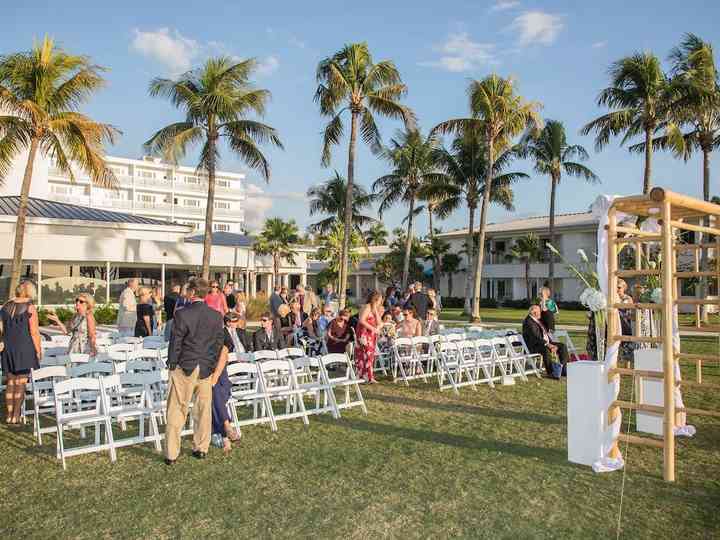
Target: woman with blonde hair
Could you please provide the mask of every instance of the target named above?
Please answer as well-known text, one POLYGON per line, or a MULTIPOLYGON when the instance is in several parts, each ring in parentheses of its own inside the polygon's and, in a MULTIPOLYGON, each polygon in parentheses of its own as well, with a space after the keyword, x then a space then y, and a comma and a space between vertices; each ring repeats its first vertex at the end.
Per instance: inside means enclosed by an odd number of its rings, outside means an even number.
POLYGON ((35 286, 30 281, 25 281, 16 286, 15 297, 4 305, 0 311, 0 317, 2 321, 4 337, 4 347, 0 356, 3 373, 6 379, 6 422, 10 425, 16 425, 20 423, 21 408, 25 395, 25 389, 31 369, 39 369, 39 362, 42 355, 41 342, 37 309, 32 302, 36 293, 35 286))
POLYGON ((64 333, 71 336, 68 348, 68 353, 77 353, 88 354, 95 357, 97 353, 96 342, 96 322, 93 315, 93 311, 95 304, 93 297, 87 293, 79 293, 74 301, 75 309, 75 315, 69 323, 69 327, 65 326, 54 312, 48 313, 48 319, 64 333))
POLYGON ((150 289, 146 287, 141 287, 138 292, 137 316, 137 320, 134 333, 135 337, 145 337, 153 335, 153 330, 155 326, 155 311, 152 302, 152 293, 150 289))
POLYGON ((277 307, 277 315, 274 320, 274 325, 282 339, 283 344, 286 346, 291 346, 287 344, 292 342, 292 337, 294 330, 293 317, 291 313, 291 309, 289 305, 284 303, 277 307))
POLYGON ((246 310, 247 306, 245 293, 241 291, 234 294, 235 303, 233 309, 231 310, 237 313, 240 318, 245 319, 246 317, 246 310))

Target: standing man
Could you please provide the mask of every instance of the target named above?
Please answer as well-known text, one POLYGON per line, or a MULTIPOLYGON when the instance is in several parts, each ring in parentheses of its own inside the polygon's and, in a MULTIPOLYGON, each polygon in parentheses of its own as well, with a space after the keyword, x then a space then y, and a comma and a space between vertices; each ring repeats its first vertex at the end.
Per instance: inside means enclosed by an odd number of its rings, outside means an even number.
POLYGON ((281 293, 282 287, 278 285, 276 285, 271 296, 269 300, 269 306, 272 317, 278 317, 277 308, 285 302, 280 293, 281 293))
POLYGON ((548 332, 541 320, 541 309, 539 305, 535 304, 530 307, 528 315, 523 322, 522 331, 523 336, 529 351, 534 354, 540 354, 542 357, 547 377, 559 379, 561 377, 554 377, 551 364, 551 354, 555 353, 564 368, 568 361, 568 356, 567 347, 562 343, 552 341, 548 332))
POLYGON ((119 298, 119 306, 117 318, 117 323, 118 331, 121 337, 129 337, 134 336, 134 331, 137 319, 137 303, 135 294, 139 286, 139 280, 136 278, 132 278, 127 281, 127 286, 122 292, 119 298))
POLYGON ((163 301, 163 307, 165 315, 164 340, 169 341, 171 335, 172 325, 176 303, 180 295, 181 288, 179 284, 174 284, 171 289, 170 293, 166 294, 163 301))
POLYGON ((193 409, 194 435, 193 456, 199 459, 205 459, 211 439, 212 385, 210 376, 216 367, 224 340, 224 328, 222 314, 206 305, 205 298, 209 292, 208 280, 198 279, 190 291, 190 305, 175 313, 167 360, 170 383, 167 405, 166 453, 165 464, 174 465, 180 452, 181 442, 181 432, 186 421, 190 402, 194 399, 193 409))
POLYGON ((405 305, 405 308, 410 307, 414 307, 420 320, 425 320, 426 318, 427 312, 430 307, 434 307, 428 295, 423 290, 421 282, 415 282, 411 287, 411 293, 405 305))

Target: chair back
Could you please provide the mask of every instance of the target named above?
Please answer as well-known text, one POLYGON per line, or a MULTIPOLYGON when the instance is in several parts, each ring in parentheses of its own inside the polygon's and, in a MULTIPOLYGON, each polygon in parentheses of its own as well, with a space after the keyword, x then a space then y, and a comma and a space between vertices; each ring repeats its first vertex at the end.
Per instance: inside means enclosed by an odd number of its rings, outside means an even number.
POLYGON ((258 351, 252 352, 254 361, 273 360, 277 359, 277 352, 272 350, 262 350, 258 351))
POLYGON ((114 368, 113 364, 100 362, 88 362, 90 363, 81 364, 72 367, 68 369, 68 375, 73 378, 92 378, 101 375, 112 375, 114 372, 114 368))

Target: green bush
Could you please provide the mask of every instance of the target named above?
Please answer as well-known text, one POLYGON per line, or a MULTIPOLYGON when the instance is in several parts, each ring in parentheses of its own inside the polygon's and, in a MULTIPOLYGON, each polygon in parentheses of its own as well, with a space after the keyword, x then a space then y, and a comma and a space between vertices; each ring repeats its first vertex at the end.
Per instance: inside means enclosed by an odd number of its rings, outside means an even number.
MULTIPOLYGON (((60 307, 55 309, 55 313, 61 321, 61 322, 65 323, 71 320, 75 314, 74 310, 69 308, 60 307)), ((47 319, 48 311, 45 307, 38 310, 39 320, 39 324, 42 326, 48 326, 53 324, 47 319)))
POLYGON ((117 320, 118 309, 113 307, 109 304, 105 304, 107 305, 97 306, 94 310, 94 316, 97 324, 109 325, 110 324, 115 324, 117 320))
POLYGON ((255 321, 259 320, 262 313, 270 311, 268 297, 265 295, 259 295, 246 301, 246 319, 249 321, 255 321))

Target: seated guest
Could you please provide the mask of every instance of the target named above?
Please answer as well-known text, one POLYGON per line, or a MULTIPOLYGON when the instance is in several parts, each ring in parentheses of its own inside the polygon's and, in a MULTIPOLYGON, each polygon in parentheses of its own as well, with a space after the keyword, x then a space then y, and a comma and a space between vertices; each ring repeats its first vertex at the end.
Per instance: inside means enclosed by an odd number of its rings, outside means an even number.
POLYGON ((349 324, 350 312, 348 309, 343 309, 330 323, 327 328, 326 341, 328 353, 345 353, 348 344, 353 338, 353 333, 349 324))
POLYGON ((523 337, 530 352, 534 354, 541 354, 547 375, 552 378, 551 354, 556 353, 563 367, 567 364, 568 358, 568 353, 565 344, 551 341, 550 336, 541 319, 541 309, 539 305, 535 304, 530 307, 528 315, 523 322, 523 337))
POLYGON ((424 336, 428 336, 435 335, 439 334, 439 322, 437 318, 437 313, 434 308, 430 308, 427 312, 425 321, 423 322, 423 326, 422 330, 424 336))
POLYGON ((227 371, 228 353, 230 352, 228 348, 228 340, 229 336, 228 331, 229 322, 225 317, 225 339, 218 362, 211 376, 212 392, 212 438, 222 438, 223 444, 223 449, 226 454, 232 450, 232 442, 239 441, 241 436, 232 425, 227 406, 227 403, 231 396, 232 384, 228 376, 227 371))
POLYGON ((271 317, 269 311, 262 314, 260 321, 262 327, 253 334, 253 351, 270 350, 278 350, 284 348, 285 344, 284 340, 275 326, 273 319, 271 317))
POLYGON ((421 321, 417 319, 415 308, 407 305, 403 311, 403 321, 397 325, 397 332, 399 337, 411 338, 423 335, 422 334, 422 325, 421 321))
POLYGON ((293 318, 290 312, 290 308, 288 304, 283 304, 278 307, 278 315, 275 317, 273 322, 275 329, 283 341, 284 346, 288 346, 292 343, 292 339, 294 330, 293 318))
POLYGON ((238 314, 233 311, 229 311, 224 317, 225 327, 225 334, 224 343, 229 352, 234 352, 238 353, 251 352, 253 349, 253 341, 252 336, 245 328, 245 320, 241 318, 238 314))
POLYGON ((318 327, 321 337, 325 335, 327 328, 329 324, 334 318, 334 314, 332 308, 329 304, 325 304, 323 309, 323 313, 320 317, 318 323, 318 327))
POLYGON ((292 319, 293 331, 293 335, 291 336, 291 340, 287 345, 289 346, 297 344, 297 340, 303 336, 303 323, 308 318, 308 314, 302 311, 302 304, 297 298, 290 302, 290 315, 292 319))
POLYGON ((380 349, 381 354, 387 354, 392 346, 392 341, 396 336, 396 326, 392 318, 390 311, 385 311, 382 316, 382 324, 379 331, 378 342, 377 340, 379 351, 380 349))
POLYGON ((391 313, 393 321, 397 324, 401 323, 403 320, 402 308, 398 301, 391 309, 391 313))
POLYGON ((311 356, 316 356, 320 354, 322 342, 319 328, 320 310, 317 308, 313 308, 310 313, 303 323, 303 336, 307 341, 308 354, 311 356))

